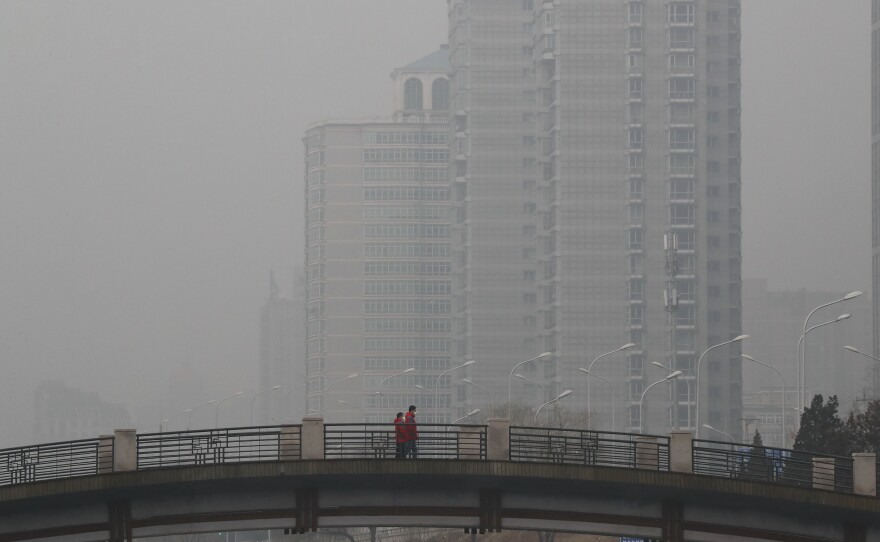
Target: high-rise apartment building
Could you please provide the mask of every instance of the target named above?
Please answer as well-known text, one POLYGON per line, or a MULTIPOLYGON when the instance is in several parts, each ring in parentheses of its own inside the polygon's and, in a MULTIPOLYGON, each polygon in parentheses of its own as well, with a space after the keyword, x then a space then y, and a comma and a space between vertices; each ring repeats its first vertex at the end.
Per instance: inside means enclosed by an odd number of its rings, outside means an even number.
POLYGON ((450 297, 451 279, 449 157, 449 123, 448 51, 445 47, 392 73, 396 111, 388 119, 323 121, 307 130, 304 140, 306 163, 306 302, 308 410, 323 414, 328 421, 352 421, 356 414, 371 422, 390 422, 396 412, 418 404, 420 422, 450 419, 459 389, 448 377, 440 380, 439 390, 434 390, 437 377, 452 366, 450 297))
MULTIPOLYGON (((708 347, 728 340, 741 333, 740 172, 740 11, 739 0, 517 0, 448 0, 450 24, 450 84, 452 89, 453 303, 455 354, 458 360, 475 359, 474 379, 498 396, 507 394, 509 369, 517 362, 551 351, 551 361, 535 363, 531 374, 548 382, 548 397, 567 387, 576 391, 565 403, 574 410, 587 409, 586 375, 578 371, 600 355, 631 342, 636 346, 599 362, 593 370, 612 384, 595 381, 591 384, 593 426, 623 430, 661 431, 674 426, 695 428, 703 422, 732 433, 740 432, 742 375, 738 344, 711 351, 700 368, 701 420, 695 420, 695 377, 698 355, 708 347), (651 408, 639 408, 643 389, 667 374, 652 361, 684 372, 677 386, 654 386, 646 399, 651 408)), ((538 399, 517 389, 517 397, 526 402, 538 399)))
POLYGON ((871 42, 872 72, 871 76, 872 86, 871 93, 872 115, 872 232, 873 249, 872 256, 873 271, 872 275, 873 291, 873 318, 874 324, 873 343, 873 356, 880 356, 880 330, 877 325, 880 321, 880 0, 872 0, 871 4, 872 12, 872 37, 871 42))

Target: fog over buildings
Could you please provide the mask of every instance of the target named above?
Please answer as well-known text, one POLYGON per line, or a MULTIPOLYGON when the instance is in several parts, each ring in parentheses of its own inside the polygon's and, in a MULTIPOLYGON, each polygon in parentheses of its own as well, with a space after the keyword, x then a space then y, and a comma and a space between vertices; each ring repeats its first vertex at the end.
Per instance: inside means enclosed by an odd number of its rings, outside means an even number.
MULTIPOLYGON (((153 429, 162 419, 241 390, 246 394, 222 404, 223 424, 247 424, 252 394, 278 376, 261 375, 260 314, 269 297, 268 276, 274 270, 280 299, 300 296, 294 285, 305 261, 303 136, 311 123, 329 118, 390 116, 394 109, 389 72, 429 54, 450 39, 445 0, 399 0, 244 3, 193 1, 59 3, 23 0, 0 2, 0 180, 0 412, 0 447, 28 443, 36 437, 34 398, 40 384, 49 378, 111 405, 124 404, 139 430, 153 429)), ((871 83, 871 4, 865 0, 742 0, 742 277, 768 280, 769 291, 871 292, 871 83)), ((210 425, 213 414, 209 408, 195 412, 194 424, 210 425)), ((867 332, 850 339, 869 352, 873 337, 867 332)), ((286 415, 267 401, 264 419, 286 415)), ((541 56, 525 57, 523 68, 541 65, 541 56)), ((616 123, 621 139, 627 126, 616 123)))

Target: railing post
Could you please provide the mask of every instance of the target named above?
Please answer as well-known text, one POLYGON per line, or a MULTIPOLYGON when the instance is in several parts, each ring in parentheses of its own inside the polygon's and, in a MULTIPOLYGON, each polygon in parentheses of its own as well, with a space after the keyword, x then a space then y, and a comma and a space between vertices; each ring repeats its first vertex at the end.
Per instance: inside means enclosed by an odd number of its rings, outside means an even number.
POLYGON ((668 435, 670 436, 669 453, 669 468, 671 472, 693 473, 693 434, 689 431, 673 431, 668 435))
POLYGON ((297 460, 301 459, 302 451, 302 442, 301 427, 294 425, 282 425, 280 432, 279 459, 283 461, 293 460, 297 460))
POLYGON ((827 457, 814 457, 812 460, 812 488, 819 489, 833 490, 835 487, 835 459, 827 457))
POLYGON ((508 461, 510 458, 510 424, 509 419, 503 418, 490 418, 487 422, 488 426, 487 433, 487 459, 495 461, 508 461))
POLYGON ((115 472, 132 471, 137 469, 137 435, 135 429, 120 429, 114 431, 113 444, 113 469, 115 472))
POLYGON ((659 470, 659 451, 656 437, 644 436, 637 436, 635 440, 635 466, 640 469, 655 470, 659 470))
POLYGON ((108 473, 113 471, 113 461, 114 463, 113 453, 114 435, 100 435, 98 440, 97 461, 97 473, 100 474, 108 473))
POLYGON ((481 436, 484 428, 479 426, 459 426, 457 429, 457 458, 462 459, 477 460, 482 459, 481 454, 481 436))
POLYGON ((308 416, 303 418, 302 422, 301 443, 301 455, 303 460, 324 459, 324 450, 325 446, 324 439, 324 422, 323 417, 317 416, 308 416))
POLYGON ((853 494, 872 496, 877 496, 876 471, 876 453, 853 453, 853 494))

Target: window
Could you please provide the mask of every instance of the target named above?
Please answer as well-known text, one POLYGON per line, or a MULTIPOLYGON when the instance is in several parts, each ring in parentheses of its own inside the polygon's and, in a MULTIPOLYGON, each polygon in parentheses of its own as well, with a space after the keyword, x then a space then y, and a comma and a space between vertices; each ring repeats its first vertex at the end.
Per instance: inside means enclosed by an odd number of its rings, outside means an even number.
POLYGON ((695 158, 693 154, 671 154, 669 157, 669 167, 671 175, 693 175, 695 171, 695 158))
POLYGON ((628 31, 628 43, 630 49, 641 49, 643 41, 643 34, 641 28, 630 28, 628 31))
POLYGON ((629 24, 639 25, 642 24, 643 14, 643 5, 639 3, 629 3, 629 24))
POLYGON ((673 3, 668 5, 668 22, 671 24, 693 24, 695 19, 695 6, 691 3, 673 3))
POLYGON ((682 325, 691 326, 695 325, 695 307, 692 305, 684 305, 679 307, 675 313, 676 321, 677 325, 682 325))
POLYGON ((629 273, 632 275, 641 275, 642 273, 643 262, 641 254, 630 254, 629 257, 629 273))
POLYGON ((630 326, 641 326, 643 322, 643 307, 640 305, 630 305, 628 308, 628 322, 630 326))
POLYGON ((676 281, 676 288, 679 301, 694 301, 696 296, 696 287, 693 280, 685 279, 676 281))
POLYGON ((669 30, 669 45, 670 49, 693 49, 695 45, 695 33, 693 28, 680 28, 674 27, 669 30))
POLYGON ((445 78, 437 78, 432 84, 432 109, 436 111, 444 111, 449 109, 449 81, 445 78))
POLYGON ((685 74, 693 72, 695 65, 695 55, 691 53, 675 53, 668 56, 668 63, 671 73, 683 73, 685 74))
POLYGON ((631 124, 642 124, 643 109, 643 105, 638 102, 630 103, 629 106, 628 122, 631 124))
POLYGON ((641 149, 643 144, 643 132, 641 128, 629 128, 629 145, 631 149, 641 149))
POLYGON ((679 250, 686 250, 691 251, 695 250, 696 246, 696 233, 692 230, 681 230, 676 232, 676 236, 678 241, 678 246, 679 250))
POLYGON ((643 169, 643 159, 642 155, 638 154, 630 154, 628 157, 628 169, 630 174, 638 174, 642 173, 643 169))
POLYGON ((629 218, 630 224, 640 224, 643 222, 644 206, 641 204, 629 204, 629 218))
MULTIPOLYGON (((631 380, 629 383, 629 391, 631 400, 637 401, 641 399, 641 395, 643 392, 644 386, 642 380, 631 380)), ((638 408, 638 406, 635 407, 638 408)))
POLYGON ((691 78, 671 78, 669 81, 669 95, 670 99, 695 99, 695 81, 691 78))
POLYGON ((670 148, 674 150, 695 150, 695 130, 688 128, 674 128, 669 130, 669 140, 670 148))
POLYGON ((670 225, 695 225, 695 208, 693 205, 681 204, 670 205, 670 225))
POLYGON ((643 234, 642 230, 638 229, 631 229, 629 232, 629 237, 628 248, 631 250, 641 250, 643 247, 643 234))
POLYGON ((404 96, 405 102, 404 107, 408 110, 421 110, 423 107, 423 87, 421 81, 416 78, 409 78, 404 85, 404 96))
POLYGON ((633 179, 629 181, 629 198, 632 200, 638 200, 642 199, 643 187, 643 181, 637 179, 633 179))
POLYGON ((644 282, 639 279, 633 279, 628 282, 629 288, 629 300, 634 301, 642 301, 644 292, 644 282))
POLYGON ((644 365, 644 357, 640 355, 633 355, 629 357, 629 375, 633 377, 641 377, 643 373, 644 365))
POLYGON ((641 73, 642 69, 643 61, 643 56, 639 54, 628 54, 628 69, 629 73, 633 74, 637 74, 641 73))
POLYGON ((694 199, 694 181, 685 179, 674 179, 670 181, 669 190, 670 190, 669 195, 670 200, 690 200, 694 199))
POLYGON ((636 77, 629 79, 629 95, 630 99, 642 99, 643 95, 643 82, 641 78, 636 77))

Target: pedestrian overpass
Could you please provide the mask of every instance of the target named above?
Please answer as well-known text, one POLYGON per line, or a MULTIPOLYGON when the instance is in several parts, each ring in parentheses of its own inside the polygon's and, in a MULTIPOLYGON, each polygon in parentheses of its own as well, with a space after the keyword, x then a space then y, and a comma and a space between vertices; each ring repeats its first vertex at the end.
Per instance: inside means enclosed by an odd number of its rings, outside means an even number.
POLYGON ((421 425, 418 460, 393 459, 393 429, 387 424, 324 424, 320 418, 307 418, 299 425, 138 434, 126 429, 95 439, 0 450, 0 542, 29 540, 126 542, 135 538, 175 534, 262 529, 287 529, 291 534, 348 526, 446 527, 481 532, 528 530, 589 533, 660 539, 672 542, 769 540, 799 542, 880 540, 880 499, 876 499, 877 475, 874 454, 833 457, 694 439, 687 431, 658 436, 547 428, 512 427, 504 420, 490 420, 488 425, 421 425))

